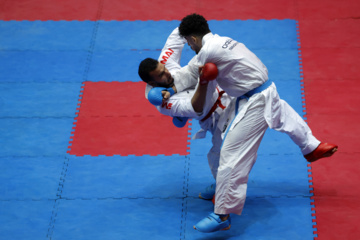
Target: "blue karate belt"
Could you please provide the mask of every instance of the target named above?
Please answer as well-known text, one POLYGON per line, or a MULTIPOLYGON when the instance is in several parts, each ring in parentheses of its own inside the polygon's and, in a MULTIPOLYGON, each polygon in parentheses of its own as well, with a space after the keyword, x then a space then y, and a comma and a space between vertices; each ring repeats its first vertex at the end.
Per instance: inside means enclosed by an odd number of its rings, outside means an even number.
MULTIPOLYGON (((227 128, 223 140, 222 144, 223 144, 229 129, 236 117, 238 113, 239 103, 241 99, 248 99, 252 96, 257 93, 259 93, 268 88, 273 82, 269 80, 268 80, 262 84, 258 87, 257 87, 252 90, 241 96, 236 99, 235 110, 235 116, 230 124, 227 128)), ((221 146, 222 148, 222 145, 221 146)))
POLYGON ((273 82, 269 80, 267 80, 267 81, 258 87, 257 87, 243 95, 243 96, 247 96, 245 97, 249 98, 254 95, 254 94, 259 93, 268 88, 273 82))

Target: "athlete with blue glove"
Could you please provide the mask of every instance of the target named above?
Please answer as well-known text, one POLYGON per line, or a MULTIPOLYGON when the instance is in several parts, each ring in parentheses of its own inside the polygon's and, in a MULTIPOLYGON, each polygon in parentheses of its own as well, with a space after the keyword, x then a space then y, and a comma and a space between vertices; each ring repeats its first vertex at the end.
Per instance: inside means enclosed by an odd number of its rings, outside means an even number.
MULTIPOLYGON (((218 73, 217 68, 214 64, 208 63, 201 66, 196 65, 181 67, 180 64, 181 53, 186 40, 179 35, 177 27, 169 36, 158 60, 150 58, 144 59, 139 66, 139 75, 142 80, 147 83, 145 94, 146 98, 157 108, 160 113, 173 117, 174 126, 180 127, 184 126, 188 118, 199 120, 200 125, 202 129, 192 137, 195 139, 205 137, 207 131, 212 132, 212 147, 207 155, 210 169, 214 179, 216 179, 223 133, 231 117, 233 117, 228 109, 234 108, 234 104, 230 104, 233 98, 229 97, 214 81, 218 73), (182 87, 182 91, 178 93, 174 85, 182 87), (183 82, 187 87, 182 86, 183 82)), ((199 197, 211 200, 215 191, 214 184, 200 193, 199 197)), ((241 103, 246 102, 244 98, 241 103)))

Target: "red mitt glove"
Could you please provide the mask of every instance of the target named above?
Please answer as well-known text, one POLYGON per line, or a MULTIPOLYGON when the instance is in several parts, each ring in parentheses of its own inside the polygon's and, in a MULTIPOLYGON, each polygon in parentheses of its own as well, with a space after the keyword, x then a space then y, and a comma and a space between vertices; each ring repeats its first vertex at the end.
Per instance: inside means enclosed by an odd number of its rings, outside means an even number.
POLYGON ((218 74, 218 70, 216 65, 213 63, 206 63, 202 68, 201 70, 200 68, 201 73, 200 78, 200 84, 202 85, 206 84, 210 81, 215 80, 218 74))

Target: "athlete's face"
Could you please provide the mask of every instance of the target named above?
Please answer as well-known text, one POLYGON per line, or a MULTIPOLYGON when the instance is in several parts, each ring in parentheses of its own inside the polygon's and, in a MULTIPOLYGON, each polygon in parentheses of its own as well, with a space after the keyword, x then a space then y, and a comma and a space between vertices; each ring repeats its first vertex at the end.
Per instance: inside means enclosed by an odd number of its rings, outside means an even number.
POLYGON ((172 87, 174 80, 171 75, 167 68, 166 68, 164 64, 160 63, 158 63, 157 68, 151 72, 149 73, 153 80, 154 81, 152 81, 148 83, 154 87, 164 87, 169 88, 167 87, 172 87))
POLYGON ((198 38, 200 37, 192 36, 188 36, 184 38, 186 39, 188 44, 195 53, 198 54, 201 49, 202 45, 202 39, 198 38))

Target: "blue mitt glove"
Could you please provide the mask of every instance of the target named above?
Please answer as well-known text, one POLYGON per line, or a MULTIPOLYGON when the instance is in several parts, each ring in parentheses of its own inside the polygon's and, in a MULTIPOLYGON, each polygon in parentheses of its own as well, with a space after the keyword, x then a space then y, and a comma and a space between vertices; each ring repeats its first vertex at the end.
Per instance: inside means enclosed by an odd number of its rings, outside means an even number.
POLYGON ((187 120, 190 118, 186 117, 173 117, 173 123, 176 127, 181 128, 185 126, 187 122, 187 120))
POLYGON ((162 91, 168 91, 170 93, 170 97, 171 96, 175 93, 173 89, 171 88, 157 87, 155 87, 151 89, 148 94, 148 99, 150 103, 156 106, 158 106, 162 104, 163 97, 162 95, 162 91))

